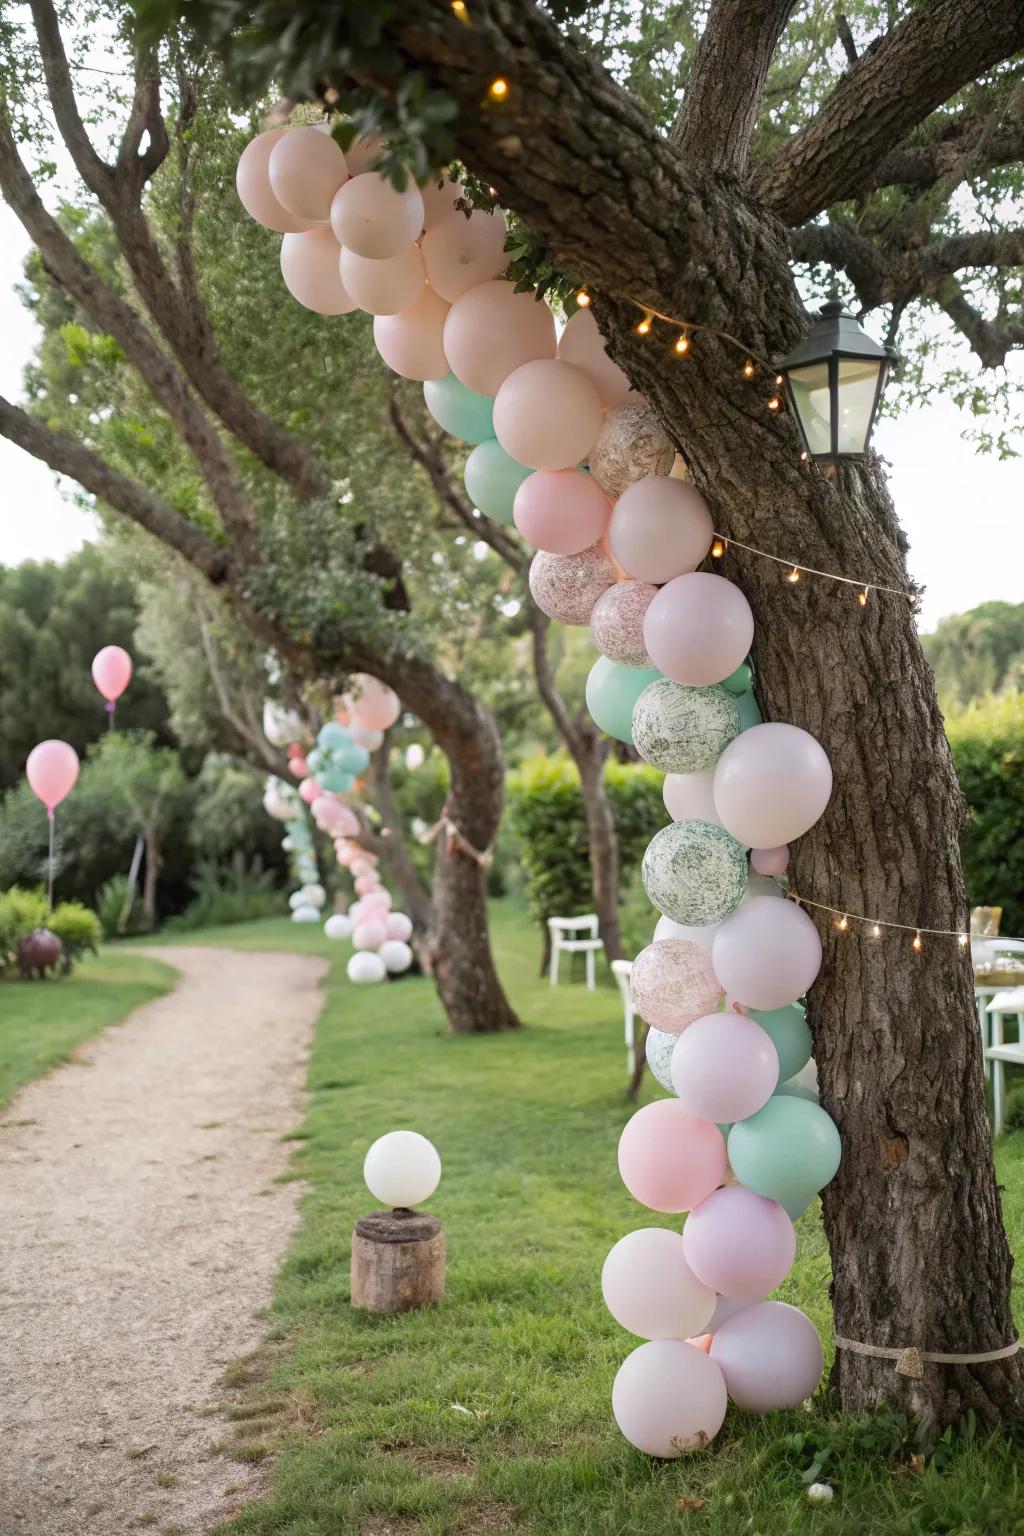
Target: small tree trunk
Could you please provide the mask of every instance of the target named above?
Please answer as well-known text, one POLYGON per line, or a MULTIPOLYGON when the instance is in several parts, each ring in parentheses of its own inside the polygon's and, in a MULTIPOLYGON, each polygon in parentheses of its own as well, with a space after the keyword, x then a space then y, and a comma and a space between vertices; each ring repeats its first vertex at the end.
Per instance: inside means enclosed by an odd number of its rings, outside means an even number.
POLYGON ((159 835, 154 826, 145 830, 145 864, 142 899, 142 908, 147 929, 151 930, 156 927, 157 911, 157 897, 159 873, 162 863, 159 846, 159 835))
POLYGON ((351 1299, 353 1307, 389 1315, 436 1304, 443 1299, 445 1287, 445 1240, 441 1221, 426 1213, 397 1208, 393 1211, 378 1211, 359 1219, 354 1229, 351 1252, 351 1299))
POLYGON ((606 745, 595 732, 580 732, 582 739, 573 755, 580 774, 581 790, 587 825, 594 907, 598 917, 606 955, 609 962, 623 957, 619 915, 619 871, 618 840, 612 807, 605 787, 603 773, 606 756, 606 745))
POLYGON ((380 856, 388 875, 401 894, 402 908, 412 921, 416 931, 421 935, 428 930, 431 918, 431 903, 414 864, 407 844, 402 819, 394 799, 390 777, 391 746, 389 733, 385 733, 385 741, 371 760, 370 783, 373 802, 380 816, 382 825, 379 843, 380 856))

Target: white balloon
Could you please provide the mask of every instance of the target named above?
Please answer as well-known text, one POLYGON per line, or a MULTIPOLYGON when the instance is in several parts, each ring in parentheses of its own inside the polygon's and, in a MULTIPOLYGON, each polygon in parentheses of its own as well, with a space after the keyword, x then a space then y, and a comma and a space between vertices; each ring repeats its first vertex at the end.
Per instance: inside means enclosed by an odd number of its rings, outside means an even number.
POLYGON ((333 940, 344 940, 351 936, 353 929, 353 921, 344 913, 334 913, 327 918, 324 927, 326 937, 333 940))
POLYGON ((376 1199, 388 1206, 405 1208, 417 1206, 429 1199, 440 1182, 442 1167, 438 1151, 427 1138, 414 1131, 397 1130, 386 1134, 373 1143, 366 1155, 363 1172, 367 1186, 376 1199))
POLYGON ((703 1449, 719 1430, 724 1420, 727 1404, 726 1382, 715 1362, 700 1349, 679 1340, 661 1339, 642 1344, 627 1357, 615 1378, 612 1397, 613 1412, 620 1431, 633 1446, 651 1456, 673 1459, 692 1449, 703 1449))
POLYGON ((379 954, 369 951, 357 951, 350 959, 346 968, 348 979, 355 984, 360 985, 374 984, 384 980, 387 974, 385 965, 379 954))
POLYGON ((718 923, 703 927, 683 925, 666 916, 661 916, 654 931, 652 942, 668 939, 681 939, 695 943, 710 954, 715 935, 722 924, 718 923))
POLYGON ((408 944, 398 938, 388 938, 379 947, 377 953, 383 961, 389 974, 395 975, 400 974, 409 969, 413 961, 413 952, 408 944))
POLYGON ((609 1251, 602 1270, 602 1291, 606 1307, 621 1326, 643 1338, 687 1338, 702 1332, 715 1310, 716 1293, 695 1276, 686 1260, 681 1234, 662 1228, 642 1228, 626 1234, 609 1251))
POLYGON ((302 894, 309 905, 321 907, 325 904, 326 898, 326 893, 324 887, 316 882, 303 887, 302 894))
POLYGON ((320 919, 320 913, 318 908, 307 904, 298 906, 292 911, 292 921, 300 923, 319 923, 320 919))

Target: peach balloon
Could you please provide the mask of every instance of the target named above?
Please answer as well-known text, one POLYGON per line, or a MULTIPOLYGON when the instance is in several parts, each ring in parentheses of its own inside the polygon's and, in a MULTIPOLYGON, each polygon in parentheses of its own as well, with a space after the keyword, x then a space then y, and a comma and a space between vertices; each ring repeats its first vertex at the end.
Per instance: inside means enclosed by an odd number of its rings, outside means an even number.
POLYGON ((385 149, 384 143, 377 135, 369 134, 358 138, 344 152, 351 178, 374 169, 374 163, 385 149))
POLYGON ((422 251, 428 278, 433 288, 445 299, 452 302, 472 287, 498 277, 505 270, 509 259, 504 250, 507 228, 504 216, 500 211, 488 212, 478 210, 467 216, 460 214, 444 218, 423 235, 422 251))
POLYGON ((735 583, 714 573, 693 571, 678 576, 663 586, 648 609, 644 626, 645 643, 654 665, 673 680, 691 686, 710 686, 721 682, 741 666, 750 649, 754 631, 753 613, 745 596, 735 583))
POLYGON ((625 1359, 614 1380, 611 1405, 617 1425, 626 1440, 648 1456, 674 1460, 690 1450, 703 1450, 721 1428, 727 1409, 726 1383, 721 1370, 709 1354, 679 1339, 657 1339, 642 1344, 625 1359))
POLYGON ((304 803, 311 806, 315 800, 324 794, 314 777, 310 776, 303 779, 299 787, 299 795, 304 803))
POLYGON ((264 227, 279 233, 299 232, 309 229, 312 221, 297 217, 282 205, 274 194, 269 181, 268 168, 271 152, 283 136, 291 130, 280 126, 260 134, 247 145, 239 160, 236 172, 236 187, 239 198, 248 215, 264 227))
POLYGON ((589 475, 577 469, 537 471, 524 480, 516 493, 513 510, 515 526, 527 541, 539 549, 561 555, 576 554, 597 542, 603 532, 611 510, 603 493, 589 475))
POLYGON ((392 371, 404 378, 424 382, 445 377, 449 370, 443 346, 443 329, 449 306, 427 284, 413 306, 393 315, 381 315, 374 319, 373 336, 378 352, 392 371))
POLYGON ((608 540, 612 555, 632 577, 661 585, 686 572, 692 572, 708 553, 713 537, 713 526, 710 514, 699 492, 686 482, 659 475, 650 475, 636 481, 624 490, 615 505, 609 527, 608 540))
POLYGON ((401 705, 397 694, 386 685, 368 674, 355 674, 352 679, 356 687, 354 694, 344 696, 354 720, 371 729, 386 730, 396 722, 401 711, 401 705))
POLYGON ((375 316, 393 316, 414 306, 423 295, 425 288, 425 277, 419 248, 411 243, 405 250, 390 258, 372 259, 363 257, 343 246, 340 255, 340 273, 343 286, 359 308, 375 316))
POLYGON ((382 260, 399 255, 417 240, 422 227, 423 202, 418 188, 410 182, 402 192, 397 191, 386 178, 376 172, 364 172, 352 178, 339 189, 330 206, 330 220, 338 243, 359 255, 372 260, 382 260))
POLYGON ((597 391, 587 375, 573 365, 552 359, 528 362, 511 373, 502 384, 495 400, 493 415, 495 435, 506 452, 521 463, 535 469, 549 470, 573 467, 587 456, 601 423, 602 411, 597 391))
POLYGON ((276 199, 290 213, 301 219, 323 224, 328 220, 333 197, 348 179, 349 173, 344 154, 334 139, 314 126, 296 126, 288 129, 272 147, 268 162, 268 175, 271 189, 276 199))
POLYGON ((376 950, 387 938, 385 922, 370 919, 360 920, 354 930, 352 940, 354 947, 358 950, 376 950))
POLYGON ((423 230, 429 231, 441 223, 455 216, 465 219, 465 215, 455 208, 455 204, 464 194, 464 188, 458 183, 445 178, 439 183, 435 180, 431 180, 420 188, 424 206, 423 230))
POLYGON ((323 315, 340 315, 349 313, 357 307, 353 298, 347 293, 340 276, 339 263, 340 249, 330 228, 313 228, 306 232, 284 234, 280 253, 280 266, 285 285, 294 298, 306 308, 323 315))
POLYGON ((686 1261, 681 1234, 661 1228, 646 1227, 628 1233, 612 1247, 604 1262, 601 1279, 603 1299, 608 1310, 621 1327, 643 1338, 682 1338, 706 1327, 716 1307, 716 1291, 697 1278, 686 1261))
POLYGON ((530 360, 555 358, 556 338, 554 318, 548 305, 531 291, 517 293, 513 282, 489 281, 470 288, 454 301, 445 323, 444 348, 451 370, 463 384, 480 394, 493 397, 509 374, 530 360))
POLYGON ((583 308, 577 311, 566 324, 558 343, 557 355, 559 359, 579 367, 590 377, 596 388, 603 407, 611 410, 624 404, 631 393, 631 385, 625 373, 608 356, 603 338, 591 310, 583 308))
POLYGON ((620 1138, 618 1152, 619 1172, 628 1191, 643 1205, 660 1212, 689 1211, 723 1182, 727 1162, 725 1141, 715 1124, 689 1114, 675 1099, 664 1099, 648 1104, 636 1112, 627 1123, 620 1138))

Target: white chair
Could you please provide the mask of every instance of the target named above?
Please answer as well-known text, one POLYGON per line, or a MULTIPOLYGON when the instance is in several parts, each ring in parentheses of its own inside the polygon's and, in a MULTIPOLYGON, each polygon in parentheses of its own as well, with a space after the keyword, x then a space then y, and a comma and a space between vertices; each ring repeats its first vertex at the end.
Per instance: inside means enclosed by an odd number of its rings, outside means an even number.
MULTIPOLYGON (((1024 955, 1024 939, 994 937, 981 939, 973 938, 971 942, 972 959, 977 971, 998 970, 1000 955, 1024 955)), ((992 1062, 988 1055, 988 1047, 992 1043, 990 1033, 989 1006, 998 993, 1006 990, 1005 986, 983 984, 975 986, 975 998, 982 1038, 986 1075, 992 1075, 992 1062)))
POLYGON ((624 1012, 624 1036, 627 1052, 628 1069, 631 1079, 636 1065, 635 1040, 635 1010, 632 998, 630 982, 632 962, 618 959, 611 962, 611 969, 618 985, 622 999, 624 1012))
POLYGON ((991 1024, 991 1043, 985 1050, 986 1060, 992 1063, 993 1089, 993 1127, 995 1135, 999 1135, 1003 1127, 1005 1088, 1004 1067, 1006 1063, 1024 1064, 1024 1040, 1021 1028, 1021 1018, 1024 1014, 1024 986, 996 993, 985 1008, 991 1024), (1005 1018, 1015 1016, 1018 1020, 1018 1041, 1006 1043, 1004 1039, 1005 1018))
POLYGON ((603 942, 599 936, 599 921, 596 914, 588 914, 571 918, 552 917, 547 920, 550 938, 550 981, 552 986, 557 985, 559 977, 559 963, 561 953, 584 953, 586 966, 586 984, 589 991, 595 990, 595 957, 597 952, 603 949, 603 942))

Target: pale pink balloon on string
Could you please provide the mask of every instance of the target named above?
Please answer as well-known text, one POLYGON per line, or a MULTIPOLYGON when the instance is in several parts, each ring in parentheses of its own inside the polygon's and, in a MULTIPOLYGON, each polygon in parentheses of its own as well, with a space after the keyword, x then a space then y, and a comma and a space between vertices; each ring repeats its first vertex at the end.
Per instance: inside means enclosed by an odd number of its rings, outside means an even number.
POLYGON ((428 231, 445 221, 454 217, 460 217, 465 221, 466 215, 455 207, 456 202, 465 195, 461 184, 445 178, 439 183, 433 178, 420 188, 424 206, 423 229, 428 231))
POLYGON ((525 539, 539 549, 562 555, 577 554, 598 541, 610 516, 610 506, 604 494, 590 476, 575 468, 556 471, 536 471, 525 479, 516 492, 513 509, 515 526, 525 539))
POLYGON ((380 355, 388 366, 401 377, 422 382, 444 377, 449 371, 443 345, 443 330, 449 307, 429 286, 425 286, 414 304, 397 314, 376 316, 373 327, 374 342, 380 355))
POLYGON ((768 1010, 786 1006, 804 995, 818 974, 822 956, 821 943, 816 928, 805 912, 792 902, 761 895, 743 903, 724 920, 713 942, 712 959, 715 972, 727 995, 745 1007, 768 1010))
POLYGON ((531 594, 540 609, 549 617, 565 625, 583 626, 589 623, 595 603, 615 580, 614 568, 599 543, 573 556, 560 556, 539 552, 530 564, 529 583, 531 594))
POLYGON ((746 1119, 764 1106, 778 1085, 779 1059, 769 1034, 754 1020, 737 1012, 713 1012, 691 1022, 673 1052, 671 1067, 672 1084, 680 1103, 691 1113, 720 1124, 746 1119))
POLYGON ((508 375, 498 391, 493 410, 494 434, 509 456, 534 469, 549 470, 573 467, 586 458, 601 423, 602 411, 597 391, 587 375, 573 365, 552 359, 528 362, 508 375))
POLYGON ((115 645, 110 645, 101 649, 94 658, 92 665, 92 677, 99 692, 110 703, 116 701, 126 689, 132 677, 133 667, 131 656, 122 648, 115 645))
POLYGON ((30 787, 51 815, 55 807, 70 793, 76 782, 79 771, 79 759, 73 748, 61 739, 48 739, 35 746, 29 754, 26 765, 26 776, 30 787))
POLYGON ((689 1269, 709 1288, 731 1298, 757 1302, 782 1283, 792 1266, 796 1252, 796 1228, 781 1205, 738 1185, 717 1189, 689 1213, 683 1232, 683 1250, 689 1269))
POLYGON ((280 264, 283 279, 288 290, 298 302, 315 313, 326 315, 344 315, 356 309, 356 302, 347 292, 342 281, 339 267, 340 249, 330 228, 314 228, 305 233, 285 234, 280 250, 280 264))
POLYGON ((392 940, 408 941, 413 931, 413 925, 411 920, 404 912, 391 912, 386 920, 387 939, 392 940))
POLYGON ((371 729, 385 731, 396 722, 401 712, 401 705, 397 694, 388 686, 368 674, 357 674, 352 678, 356 690, 345 698, 354 721, 371 729))
POLYGON ((788 867, 789 855, 788 845, 784 844, 776 847, 753 849, 751 855, 751 864, 755 872, 765 877, 777 877, 783 875, 788 867))
POLYGON ((753 615, 746 598, 735 583, 712 572, 691 572, 679 575, 663 586, 647 611, 644 626, 644 640, 653 665, 674 680, 685 685, 701 687, 718 684, 735 672, 749 652, 754 632, 753 615))
POLYGON ((376 950, 387 938, 385 922, 365 917, 361 914, 353 933, 353 945, 358 950, 376 950))
POLYGON ((771 722, 748 727, 725 749, 715 768, 715 800, 724 826, 748 846, 767 848, 789 843, 810 829, 824 812, 830 798, 833 780, 829 759, 819 742, 807 732, 789 723, 771 722))
POLYGON ((644 948, 634 960, 630 977, 631 996, 636 1010, 646 1022, 667 1033, 679 1033, 716 1008, 722 996, 722 989, 715 976, 708 951, 696 943, 681 939, 662 939, 644 948))
POLYGON ((329 219, 332 200, 340 187, 347 182, 349 174, 344 154, 332 137, 313 126, 297 126, 288 129, 272 147, 268 162, 268 172, 270 187, 276 199, 290 213, 301 219, 322 223, 329 219))
POLYGON ((444 326, 444 349, 452 371, 462 384, 482 395, 495 396, 508 375, 523 365, 533 360, 555 359, 556 332, 553 314, 544 299, 538 300, 532 290, 517 293, 513 282, 491 281, 474 285, 454 300, 444 326))
POLYGON ((626 1440, 648 1456, 674 1460, 690 1450, 705 1448, 721 1428, 727 1409, 727 1393, 722 1373, 710 1355, 679 1339, 657 1339, 642 1344, 625 1359, 614 1380, 611 1405, 617 1425, 626 1440))
POLYGON ((627 1123, 620 1138, 618 1152, 619 1172, 628 1191, 643 1205, 660 1212, 680 1212, 692 1209, 723 1181, 727 1162, 725 1141, 716 1125, 687 1113, 676 1099, 664 1099, 648 1104, 636 1112, 627 1123))
POLYGON ((580 308, 568 321, 559 339, 557 354, 558 358, 581 368, 595 385, 602 405, 605 409, 613 409, 625 403, 631 392, 631 385, 625 373, 608 355, 595 318, 588 308, 580 308))
POLYGON ((312 221, 297 217, 282 205, 274 194, 269 181, 268 166, 271 153, 278 142, 290 129, 278 127, 260 134, 249 143, 243 151, 236 170, 236 187, 240 201, 250 217, 266 228, 279 233, 298 232, 312 228, 312 221))
POLYGON ((509 259, 504 250, 507 229, 505 217, 498 209, 493 212, 477 210, 467 217, 460 213, 445 218, 425 232, 421 247, 428 279, 437 293, 451 303, 470 288, 496 278, 504 271, 509 259))
POLYGON ((312 806, 313 802, 324 793, 317 781, 311 776, 306 776, 299 787, 299 795, 305 804, 312 806))
POLYGON ((339 244, 365 258, 379 260, 397 256, 416 241, 423 226, 423 200, 417 187, 409 181, 403 191, 397 191, 385 177, 376 172, 364 172, 350 179, 337 192, 330 206, 330 221, 339 244))
POLYGON ((745 1307, 715 1331, 710 1358, 721 1368, 730 1398, 740 1407, 757 1413, 798 1406, 818 1388, 823 1370, 822 1346, 814 1325, 804 1313, 784 1303, 766 1301, 745 1307))
POLYGON ((690 483, 662 475, 649 475, 627 486, 615 504, 608 532, 609 549, 617 561, 635 579, 662 584, 695 569, 708 553, 713 537, 713 522, 704 500, 690 483))
POLYGON ((375 316, 395 316, 417 304, 425 292, 426 280, 419 248, 413 243, 395 256, 381 259, 366 258, 343 246, 340 255, 340 277, 345 290, 360 309, 375 316))

